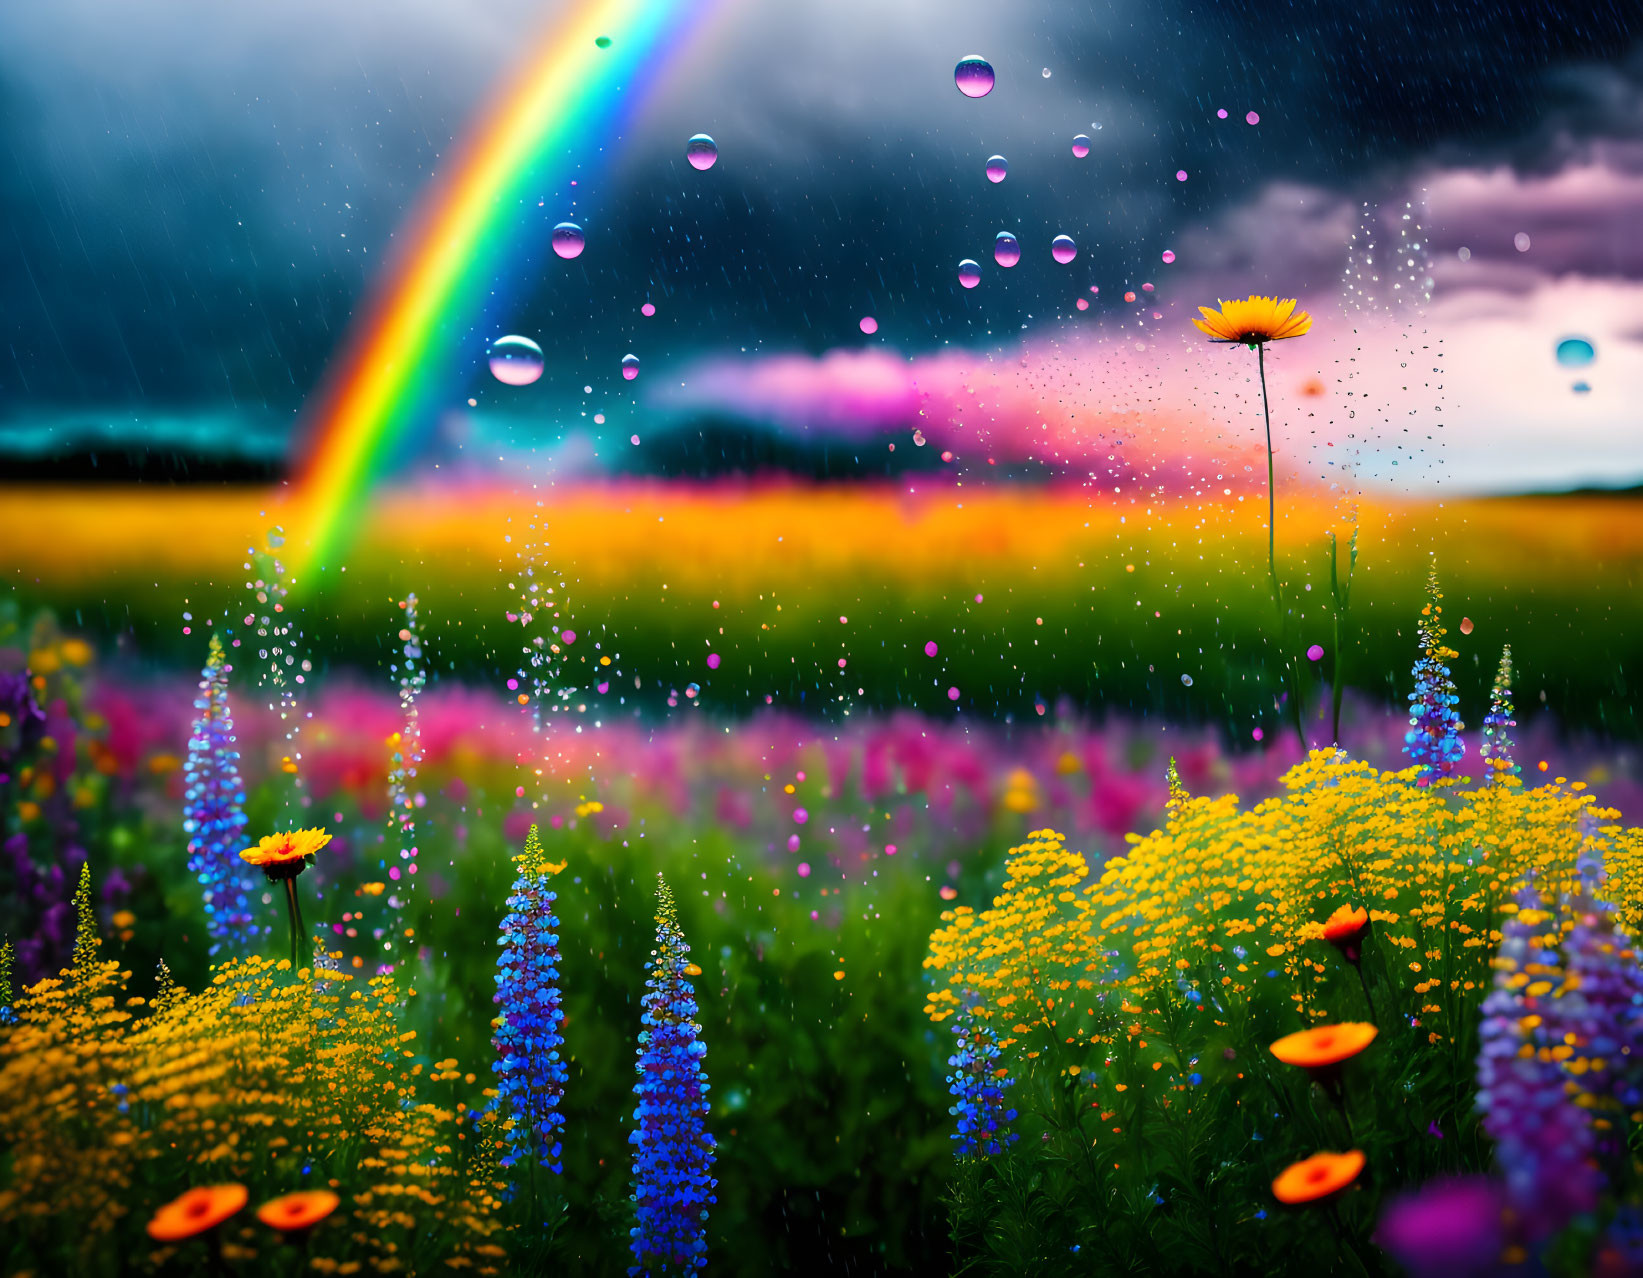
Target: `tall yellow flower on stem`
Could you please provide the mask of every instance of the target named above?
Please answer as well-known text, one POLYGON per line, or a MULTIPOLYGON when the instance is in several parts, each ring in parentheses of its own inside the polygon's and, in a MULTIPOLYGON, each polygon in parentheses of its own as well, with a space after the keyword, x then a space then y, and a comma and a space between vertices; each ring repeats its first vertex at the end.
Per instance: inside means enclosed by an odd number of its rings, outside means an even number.
MULTIPOLYGON (((1264 373, 1264 350, 1268 342, 1304 336, 1310 329, 1312 319, 1306 311, 1296 311, 1297 300, 1252 295, 1246 300, 1221 301, 1219 311, 1200 306, 1201 318, 1191 322, 1215 342, 1244 344, 1257 352, 1264 413, 1269 476, 1269 572, 1275 606, 1279 614, 1281 637, 1287 630, 1275 560, 1275 470, 1271 434, 1269 398, 1264 373)), ((1288 678, 1291 715, 1303 752, 1308 746, 1301 721, 1298 690, 1288 654, 1284 658, 1288 678)))
POLYGON ((257 845, 239 852, 240 858, 250 864, 260 867, 270 883, 282 883, 285 889, 291 933, 292 970, 299 968, 299 942, 303 929, 300 907, 295 888, 295 878, 313 862, 314 854, 330 842, 331 836, 320 828, 264 836, 257 845))

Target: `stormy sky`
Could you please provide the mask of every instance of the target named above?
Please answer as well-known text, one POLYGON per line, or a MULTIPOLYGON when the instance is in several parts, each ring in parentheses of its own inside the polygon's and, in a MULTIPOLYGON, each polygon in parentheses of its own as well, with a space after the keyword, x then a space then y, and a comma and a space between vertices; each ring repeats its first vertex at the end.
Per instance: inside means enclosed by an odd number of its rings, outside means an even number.
MULTIPOLYGON (((909 429, 931 370, 1000 361, 1063 385, 1091 413, 1154 401, 1179 414, 1208 406, 1217 368, 1186 322, 1198 303, 1253 290, 1301 297, 1320 319, 1315 341, 1283 353, 1296 383, 1321 377, 1332 428, 1358 421, 1341 367, 1367 380, 1382 430, 1362 468, 1387 478, 1393 428, 1437 439, 1412 480, 1488 489, 1643 479, 1643 68, 1643 9, 1620 3, 1111 3, 726 0, 659 71, 628 131, 574 191, 544 191, 544 224, 575 214, 589 249, 572 264, 526 252, 461 356, 472 376, 449 395, 554 440, 598 409, 621 435, 693 413, 794 430, 909 429), (482 371, 486 335, 528 334, 545 348, 547 375, 531 388, 501 388, 482 371), (1406 208, 1422 226, 1413 304, 1363 261, 1372 238, 1387 265, 1406 208), (997 68, 995 92, 972 102, 953 88, 954 62, 975 52, 997 68), (1392 370, 1442 343, 1441 379, 1412 392, 1392 370), (1570 333, 1590 338, 1599 358, 1572 374, 1551 352, 1570 333), (722 158, 707 174, 685 164, 684 138, 710 132, 722 158), (1022 265, 1003 272, 989 258, 1000 229, 1021 237, 1022 265), (1047 247, 1058 232, 1078 241, 1076 262, 1055 264, 1047 247), (645 375, 626 387, 617 372, 624 352, 640 353, 645 375), (983 262, 982 287, 959 287, 960 258, 983 262), (993 186, 982 169, 994 152, 1009 158, 1009 178, 993 186), (1377 276, 1368 299, 1342 281, 1377 276), (1093 140, 1086 160, 1069 150, 1079 132, 1093 140)), ((50 446, 86 430, 206 451, 231 439, 281 452, 402 223, 553 6, 431 0, 58 2, 0 8, 0 445, 50 446)))

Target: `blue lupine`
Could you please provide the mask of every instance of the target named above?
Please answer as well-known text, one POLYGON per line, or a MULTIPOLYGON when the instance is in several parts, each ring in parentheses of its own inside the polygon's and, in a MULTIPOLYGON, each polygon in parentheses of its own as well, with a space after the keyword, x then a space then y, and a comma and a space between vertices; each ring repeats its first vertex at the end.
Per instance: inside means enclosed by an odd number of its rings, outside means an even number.
POLYGON ((1017 1110, 1005 1108, 1005 1091, 1015 1083, 999 1061, 1001 1053, 991 1025, 973 1014, 973 1007, 967 1003, 956 1017, 952 1029, 958 1040, 957 1050, 947 1061, 953 1071, 946 1080, 955 1103, 948 1110, 956 1120, 956 1130, 950 1138, 958 1144, 953 1154, 956 1160, 997 1155, 1019 1138, 1017 1133, 1000 1130, 1017 1116, 1017 1110))
POLYGON ((513 1121, 507 1136, 508 1150, 500 1165, 509 1170, 526 1158, 557 1174, 562 1171, 561 1138, 565 1120, 560 1109, 569 1073, 562 1054, 564 1013, 558 984, 560 955, 557 920, 552 909, 557 896, 548 886, 550 875, 558 870, 546 862, 536 825, 529 832, 502 924, 495 999, 501 1010, 492 1039, 497 1059, 492 1067, 499 1078, 497 1105, 503 1117, 513 1121))
POLYGON ((634 1146, 634 1194, 636 1223, 630 1233, 634 1262, 629 1275, 686 1272, 706 1266, 705 1223, 717 1183, 711 1174, 715 1156, 715 1139, 706 1130, 708 1083, 701 1063, 707 1049, 700 1039, 697 1002, 689 978, 689 953, 670 890, 658 874, 657 933, 643 999, 635 1091, 639 1099, 630 1143, 634 1146))
POLYGON ((228 697, 229 666, 217 635, 213 634, 194 706, 198 712, 188 746, 183 829, 188 836, 188 868, 201 886, 211 953, 225 951, 244 954, 256 932, 250 900, 256 889, 253 877, 238 855, 245 842, 244 788, 238 770, 238 757, 228 697))
POLYGON ((1480 751, 1488 769, 1488 779, 1494 781, 1519 773, 1520 769, 1515 760, 1515 743, 1510 732, 1517 726, 1512 692, 1513 670, 1510 644, 1503 647, 1500 664, 1492 687, 1489 710, 1483 722, 1483 734, 1480 751))
POLYGON ((1447 632, 1442 623, 1441 594, 1434 565, 1429 571, 1427 586, 1428 601, 1421 614, 1418 629, 1421 653, 1414 666, 1415 691, 1410 694, 1411 714, 1404 750, 1423 769, 1417 783, 1424 785, 1452 775, 1465 750, 1460 735, 1464 726, 1455 708, 1459 700, 1448 663, 1460 655, 1442 642, 1447 632))

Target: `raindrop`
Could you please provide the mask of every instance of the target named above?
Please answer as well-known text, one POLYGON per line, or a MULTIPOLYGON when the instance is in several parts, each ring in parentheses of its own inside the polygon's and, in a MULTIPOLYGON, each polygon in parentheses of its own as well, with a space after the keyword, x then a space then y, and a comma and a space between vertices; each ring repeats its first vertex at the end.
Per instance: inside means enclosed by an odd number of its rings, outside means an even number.
POLYGON ((978 263, 971 259, 963 259, 958 265, 958 275, 961 286, 968 290, 974 288, 979 284, 981 277, 981 269, 978 263))
POLYGON ((1254 111, 1250 111, 1245 115, 1246 123, 1252 126, 1259 124, 1260 116, 1254 111))
POLYGON ((1575 393, 1584 395, 1590 393, 1592 387, 1588 382, 1581 380, 1572 384, 1571 389, 1575 393))
POLYGON ((1228 111, 1224 108, 1217 109, 1217 118, 1224 120, 1228 118, 1228 111))
POLYGON ((612 44, 612 39, 608 36, 602 35, 595 38, 596 47, 603 49, 609 48, 612 44))
POLYGON ((1458 258, 1462 261, 1469 261, 1472 255, 1469 247, 1463 246, 1458 249, 1457 254, 1458 258))
POLYGON ((585 249, 585 237, 583 231, 577 224, 568 221, 559 223, 552 230, 552 249, 560 257, 567 260, 577 258, 585 249))
POLYGON ((1176 260, 1176 254, 1171 250, 1164 250, 1161 256, 1162 263, 1171 264, 1176 260))
POLYGON ((864 334, 872 335, 877 332, 879 326, 876 318, 870 316, 866 316, 860 319, 859 326, 861 330, 864 334))
POLYGON ((1076 158, 1084 158, 1089 154, 1091 147, 1091 140, 1086 134, 1077 134, 1073 140, 1072 147, 1072 152, 1076 158))
POLYGON ((520 335, 508 335, 498 339, 492 344, 488 353, 489 368, 495 380, 511 386, 522 386, 534 383, 541 377, 544 366, 543 351, 534 341, 520 335))
POLYGON ((1019 242, 1012 233, 1002 232, 996 236, 994 251, 995 260, 1001 267, 1010 268, 1017 264, 1020 259, 1021 253, 1019 242))
POLYGON ((1513 243, 1516 250, 1521 253, 1529 251, 1531 244, 1531 237, 1525 232, 1519 232, 1514 235, 1513 243))
POLYGON ((978 55, 969 55, 959 61, 955 69, 955 83, 960 92, 970 98, 984 97, 992 91, 995 83, 995 73, 990 63, 978 55))
POLYGON ((1188 173, 1183 169, 1176 171, 1175 177, 1178 182, 1184 182, 1188 180, 1188 173))
POLYGON ((621 367, 623 379, 631 381, 638 377, 640 361, 636 355, 629 353, 622 358, 621 367))
POLYGON ((1566 367, 1580 367, 1592 363, 1595 358, 1595 347, 1589 339, 1577 336, 1570 336, 1558 341, 1556 348, 1556 359, 1559 364, 1566 367))
POLYGON ((1474 629, 1474 624, 1469 617, 1463 617, 1459 625, 1459 630, 1462 635, 1470 635, 1474 629))
POLYGON ((700 171, 705 171, 713 167, 718 158, 718 151, 714 138, 702 132, 687 139, 686 150, 687 159, 692 167, 700 171))
POLYGON ((1043 68, 1042 73, 1042 78, 1047 79, 1051 78, 1052 73, 1050 68, 1043 68))
POLYGON ((1180 677, 1181 682, 1184 686, 1189 688, 1193 686, 1194 680, 1190 674, 1183 673, 1180 677))
POLYGON ((1005 180, 1008 170, 1008 161, 1001 155, 993 155, 987 159, 985 172, 989 181, 996 184, 1005 180))
POLYGON ((656 309, 653 303, 646 302, 642 305, 641 310, 642 315, 649 317, 654 316, 656 309))
POLYGON ((1076 300, 1076 308, 1080 311, 1086 311, 1089 307, 1089 303, 1087 299, 1081 297, 1076 300))
POLYGON ((1077 254, 1077 246, 1071 237, 1063 234, 1055 237, 1052 242, 1051 248, 1052 256, 1057 263, 1067 264, 1073 261, 1077 254))
POLYGON ((1310 661, 1317 662, 1323 658, 1324 654, 1324 650, 1321 645, 1313 644, 1307 650, 1306 655, 1310 661))

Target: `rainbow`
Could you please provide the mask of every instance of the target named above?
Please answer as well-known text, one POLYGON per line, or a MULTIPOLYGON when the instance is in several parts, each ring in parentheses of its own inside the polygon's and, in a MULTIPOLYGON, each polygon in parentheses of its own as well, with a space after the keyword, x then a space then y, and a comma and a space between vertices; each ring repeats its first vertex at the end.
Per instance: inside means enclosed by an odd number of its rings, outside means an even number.
POLYGON ((676 55, 689 24, 713 6, 706 0, 574 0, 543 34, 517 74, 474 125, 453 166, 426 193, 382 282, 356 319, 308 417, 306 457, 297 473, 287 526, 291 534, 290 564, 295 575, 333 563, 353 533, 370 487, 409 432, 429 418, 450 386, 450 374, 502 266, 521 237, 521 211, 588 175, 590 163, 611 153, 623 125, 656 79, 660 63, 676 55))

